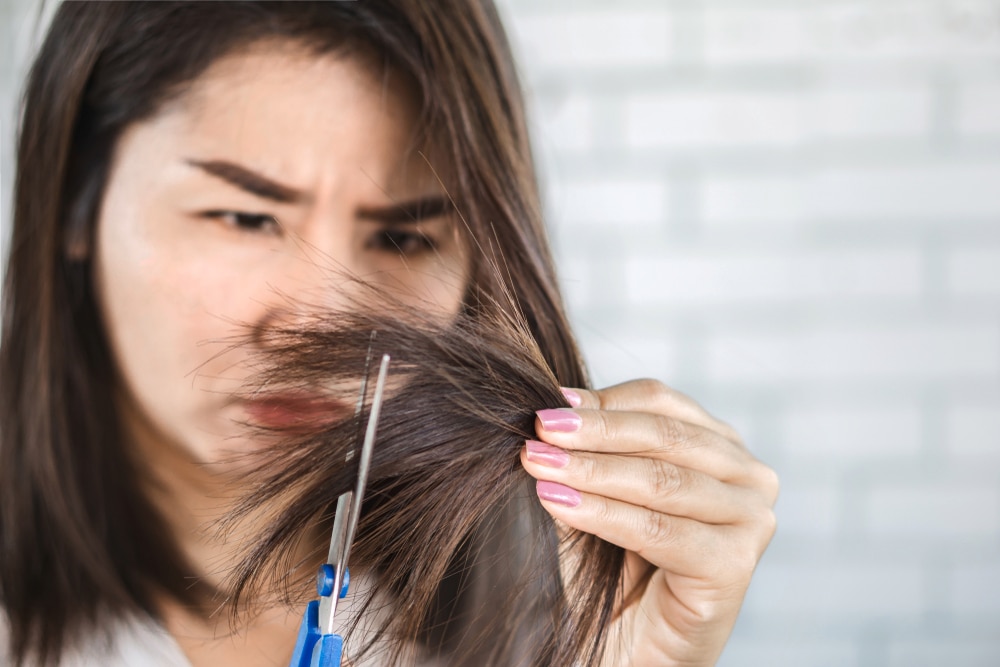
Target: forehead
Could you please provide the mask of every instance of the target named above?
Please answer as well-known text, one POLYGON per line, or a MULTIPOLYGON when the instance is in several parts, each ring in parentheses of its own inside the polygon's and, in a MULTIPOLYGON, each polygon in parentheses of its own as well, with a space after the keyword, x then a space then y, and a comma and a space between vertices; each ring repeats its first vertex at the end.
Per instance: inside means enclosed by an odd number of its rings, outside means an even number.
POLYGON ((360 54, 316 54, 295 43, 263 42, 219 59, 162 110, 153 122, 169 133, 178 150, 226 158, 262 168, 304 186, 332 167, 364 174, 384 188, 400 183, 432 185, 436 180, 434 173, 445 171, 434 145, 418 136, 419 99, 414 83, 396 69, 374 65, 374 59, 360 54))

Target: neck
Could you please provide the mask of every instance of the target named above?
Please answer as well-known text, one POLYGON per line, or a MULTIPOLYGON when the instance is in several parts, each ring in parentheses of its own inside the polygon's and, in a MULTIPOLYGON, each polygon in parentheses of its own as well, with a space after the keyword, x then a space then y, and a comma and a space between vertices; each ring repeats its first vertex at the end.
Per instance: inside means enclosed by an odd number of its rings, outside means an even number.
POLYGON ((202 582, 219 592, 218 601, 208 601, 204 607, 188 608, 166 593, 156 596, 156 603, 162 623, 174 638, 194 667, 208 667, 286 665, 295 644, 302 608, 289 609, 285 604, 261 605, 252 618, 240 617, 240 622, 233 623, 232 607, 225 602, 227 581, 240 555, 240 548, 261 529, 261 521, 251 517, 221 531, 221 522, 232 509, 242 490, 234 477, 195 460, 181 447, 157 435, 149 425, 132 423, 128 431, 135 440, 143 470, 145 492, 167 523, 181 554, 202 582))
POLYGON ((224 590, 226 579, 238 555, 235 547, 251 536, 257 526, 250 520, 231 527, 231 530, 221 531, 221 522, 232 509, 239 496, 239 487, 224 475, 212 472, 210 468, 189 459, 176 447, 165 444, 157 447, 158 452, 144 455, 146 474, 145 493, 168 524, 173 538, 183 556, 201 580, 217 590, 224 590))
POLYGON ((287 665, 295 643, 301 616, 297 611, 284 608, 275 608, 267 610, 236 628, 231 625, 228 613, 224 610, 212 616, 208 617, 185 608, 171 598, 161 600, 160 605, 161 620, 165 628, 173 637, 193 667, 257 667, 287 665))

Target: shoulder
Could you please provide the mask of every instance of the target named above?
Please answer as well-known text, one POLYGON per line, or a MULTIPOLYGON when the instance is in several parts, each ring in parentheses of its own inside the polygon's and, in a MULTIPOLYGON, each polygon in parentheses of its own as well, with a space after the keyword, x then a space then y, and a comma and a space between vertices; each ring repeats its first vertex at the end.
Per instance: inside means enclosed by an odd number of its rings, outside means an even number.
MULTIPOLYGON (((156 665, 164 667, 191 667, 190 663, 168 632, 152 621, 139 618, 129 618, 112 622, 107 632, 100 632, 83 638, 68 648, 59 661, 58 667, 133 667, 137 665, 156 665)), ((0 664, 10 664, 9 633, 6 619, 0 609, 0 664)))
POLYGON ((151 620, 133 618, 117 622, 107 637, 92 637, 83 642, 64 659, 62 667, 124 667, 138 665, 161 665, 165 667, 192 667, 178 645, 167 631, 151 620))
POLYGON ((6 615, 2 607, 0 607, 0 664, 7 665, 12 663, 9 647, 9 630, 6 615))

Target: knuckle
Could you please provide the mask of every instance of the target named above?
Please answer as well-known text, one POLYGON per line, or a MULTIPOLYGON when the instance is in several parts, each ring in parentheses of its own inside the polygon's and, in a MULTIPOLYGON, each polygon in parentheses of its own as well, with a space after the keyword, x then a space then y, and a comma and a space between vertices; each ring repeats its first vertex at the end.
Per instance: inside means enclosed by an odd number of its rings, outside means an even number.
POLYGON ((690 631, 697 631, 704 627, 710 627, 723 621, 728 616, 724 605, 720 604, 718 601, 709 599, 684 604, 690 608, 693 613, 693 623, 689 622, 690 631))
POLYGON ((777 498, 780 488, 780 482, 779 477, 776 471, 770 467, 756 460, 752 465, 751 477, 757 487, 762 490, 767 498, 773 503, 777 498))
POLYGON ((652 491, 655 498, 666 498, 675 496, 679 494, 683 486, 684 480, 680 469, 676 466, 668 462, 657 460, 653 462, 652 471, 652 491))
POLYGON ((594 412, 594 426, 597 432, 598 437, 604 441, 614 440, 618 434, 607 412, 602 411, 594 412))
POLYGON ((734 564, 734 571, 738 581, 747 582, 751 579, 754 572, 759 562, 759 558, 754 550, 748 548, 743 550, 737 558, 734 564))
POLYGON ((657 429, 656 427, 657 434, 656 439, 658 451, 668 452, 680 449, 680 445, 684 444, 691 439, 691 435, 681 422, 675 419, 660 415, 656 418, 657 429))
POLYGON ((742 523, 746 535, 750 536, 758 550, 761 554, 775 535, 777 528, 777 518, 775 512, 768 506, 760 505, 749 512, 742 523))
POLYGON ((672 391, 667 385, 658 379, 648 378, 644 378, 636 381, 640 392, 644 394, 655 398, 667 396, 671 395, 672 391))
POLYGON ((611 504, 604 500, 599 500, 596 504, 594 511, 594 515, 597 522, 603 525, 613 525, 620 524, 621 520, 614 510, 611 504))
POLYGON ((651 400, 651 404, 657 411, 668 413, 688 412, 698 417, 705 418, 710 418, 707 412, 695 401, 687 395, 658 380, 648 379, 646 387, 647 394, 651 400))
POLYGON ((586 482, 595 482, 600 480, 600 467, 597 460, 592 456, 576 456, 577 468, 577 475, 586 482))
POLYGON ((595 392, 597 403, 596 409, 601 410, 612 410, 616 408, 616 402, 614 399, 614 388, 610 388, 608 389, 600 390, 595 392))
POLYGON ((760 559, 758 548, 748 540, 741 539, 733 543, 725 559, 718 562, 718 568, 713 575, 720 581, 725 581, 735 591, 743 591, 752 578, 760 559))
POLYGON ((637 381, 637 393, 643 397, 643 401, 653 410, 657 412, 669 412, 671 404, 676 401, 676 392, 660 380, 649 378, 645 378, 637 381))
POLYGON ((770 542, 777 530, 777 518, 775 512, 769 508, 762 512, 758 520, 765 545, 770 542))
POLYGON ((671 524, 667 516, 655 511, 645 511, 640 530, 640 534, 643 539, 643 543, 648 545, 665 543, 670 541, 672 537, 671 524))

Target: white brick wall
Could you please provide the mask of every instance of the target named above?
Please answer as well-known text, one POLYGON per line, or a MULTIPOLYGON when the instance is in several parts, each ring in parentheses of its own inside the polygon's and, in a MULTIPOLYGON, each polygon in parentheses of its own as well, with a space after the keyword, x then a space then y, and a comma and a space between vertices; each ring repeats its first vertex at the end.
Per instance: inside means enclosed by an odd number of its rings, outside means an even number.
POLYGON ((911 461, 920 457, 922 446, 922 421, 919 406, 911 403, 899 406, 827 405, 788 409, 780 419, 777 442, 781 447, 784 460, 796 466, 817 468, 828 472, 845 468, 853 470, 874 462, 889 462, 900 459, 911 461))
MULTIPOLYGON (((746 601, 746 611, 753 613, 772 613, 780 617, 799 616, 797 623, 803 629, 812 624, 810 616, 828 614, 838 623, 861 625, 863 613, 880 620, 898 615, 910 620, 920 615, 927 607, 923 568, 915 564, 900 564, 884 558, 876 562, 858 559, 819 559, 813 552, 808 562, 774 559, 777 566, 759 570, 752 588, 754 594, 746 601)), ((794 634, 786 637, 794 641, 794 634)))
POLYGON ((964 565, 955 569, 950 573, 948 605, 950 609, 967 613, 974 613, 993 614, 1000 613, 1000 596, 995 593, 1000 590, 1000 565, 995 563, 964 565))
POLYGON ((800 388, 832 382, 840 384, 880 382, 891 385, 896 381, 926 381, 930 387, 950 379, 995 382, 1000 372, 1000 328, 997 324, 957 323, 931 321, 861 322, 848 312, 844 318, 852 320, 847 328, 838 323, 816 324, 802 330, 792 323, 785 328, 772 319, 763 330, 749 330, 745 333, 721 332, 713 335, 704 343, 707 349, 705 373, 711 381, 719 383, 738 383, 750 389, 755 385, 768 385, 776 390, 782 382, 800 388))
POLYGON ((808 13, 794 8, 777 8, 759 7, 755 9, 740 8, 735 2, 732 6, 714 7, 704 2, 704 24, 705 62, 715 66, 741 66, 751 63, 783 63, 798 61, 810 56, 816 48, 807 23, 809 17, 808 13))
POLYGON ((660 180, 635 178, 623 180, 595 177, 585 180, 581 179, 564 183, 560 190, 550 193, 551 204, 559 211, 559 217, 551 222, 555 225, 566 225, 566 229, 582 225, 607 229, 609 225, 632 227, 632 232, 638 234, 649 233, 665 218, 667 202, 667 184, 660 180))
POLYGON ((1000 213, 1000 165, 994 157, 956 160, 944 155, 939 161, 908 165, 903 159, 898 164, 871 166, 866 164, 825 168, 818 172, 811 189, 812 212, 821 219, 887 224, 893 222, 900 224, 932 222, 943 227, 971 222, 994 221, 1000 213))
MULTIPOLYGON (((647 11, 664 13, 668 36, 640 60, 634 47, 599 64, 591 57, 558 60, 580 44, 517 31, 536 15, 607 16, 604 3, 503 0, 530 90, 538 148, 569 302, 598 380, 614 381, 654 371, 742 429, 752 448, 777 468, 783 479, 778 535, 760 567, 722 665, 728 667, 1000 665, 1000 228, 1000 0, 816 0, 629 0, 621 4, 623 22, 647 11)), ((592 45, 603 54, 613 38, 592 45)))
POLYGON ((834 481, 821 481, 813 479, 806 483, 789 482, 783 485, 777 509, 780 513, 782 534, 787 539, 806 540, 819 543, 833 543, 839 533, 841 522, 841 508, 843 504, 841 490, 834 481))
POLYGON ((964 88, 960 93, 956 102, 958 109, 956 122, 961 133, 972 138, 980 136, 995 136, 1000 134, 1000 114, 995 113, 1000 106, 1000 85, 991 82, 973 84, 964 88))
POLYGON ((996 298, 1000 295, 1000 243, 991 247, 961 248, 949 252, 946 258, 947 266, 947 280, 948 288, 957 295, 967 296, 984 296, 996 298))
POLYGON ((846 59, 860 65, 889 59, 924 64, 929 59, 950 62, 975 61, 1000 56, 1000 8, 991 0, 958 0, 946 2, 927 0, 909 2, 891 1, 878 3, 839 1, 825 2, 813 10, 812 23, 813 34, 823 55, 832 59, 846 59))
POLYGON ((570 69, 577 70, 593 68, 599 70, 622 67, 641 67, 664 64, 669 60, 671 49, 669 38, 671 34, 668 12, 656 8, 655 3, 649 3, 649 8, 625 9, 595 8, 581 11, 569 5, 561 7, 539 7, 540 11, 511 15, 511 26, 518 34, 525 58, 538 71, 570 69))
POLYGON ((824 87, 807 100, 805 113, 813 119, 811 129, 816 139, 832 143, 847 140, 870 140, 919 139, 926 137, 932 126, 933 120, 932 93, 927 86, 902 86, 889 88, 883 85, 871 85, 859 89, 845 90, 824 87))
POLYGON ((763 248, 720 251, 666 251, 654 249, 655 257, 636 257, 626 263, 626 297, 631 302, 642 305, 654 304, 663 307, 731 302, 743 306, 767 303, 789 303, 820 300, 897 298, 912 299, 921 295, 921 255, 916 249, 904 250, 841 249, 801 251, 795 248, 779 251, 763 248))
POLYGON ((1000 395, 984 396, 985 401, 978 403, 959 403, 950 407, 946 413, 946 429, 944 435, 948 456, 965 464, 974 465, 980 462, 1000 461, 1000 410, 996 409, 1000 401, 1000 395))
POLYGON ((962 640, 951 640, 939 636, 931 639, 917 638, 907 641, 893 641, 890 646, 887 662, 883 663, 889 667, 939 667, 943 665, 960 665, 964 667, 995 667, 997 651, 995 641, 986 637, 962 640))
MULTIPOLYGON (((1000 665, 1000 213, 1000 0, 626 0, 615 4, 593 0, 500 0, 525 76, 554 240, 577 333, 601 384, 654 374, 686 391, 741 430, 753 449, 780 471, 784 490, 778 506, 779 532, 757 575, 721 666, 728 667, 895 667, 1000 665)), ((7 58, 0 79, 4 115, 9 113, 15 75, 7 58)), ((0 4, 0 19, 23 16, 30 0, 0 4)), ((0 43, 28 44, 22 30, 0 43)), ((9 154, 10 127, 5 123, 2 147, 9 154)))
POLYGON ((996 544, 1000 534, 1000 491, 997 487, 996 475, 990 475, 984 480, 977 480, 978 475, 962 475, 953 479, 941 481, 935 475, 928 480, 920 479, 899 483, 874 485, 866 499, 866 516, 861 528, 874 540, 887 541, 895 539, 908 540, 914 539, 928 547, 938 540, 946 540, 954 544, 972 543, 996 544))
POLYGON ((625 148, 636 152, 655 151, 744 148, 748 146, 773 147, 786 147, 800 140, 804 132, 801 98, 791 92, 765 93, 703 90, 683 90, 676 92, 634 94, 624 100, 625 148))

